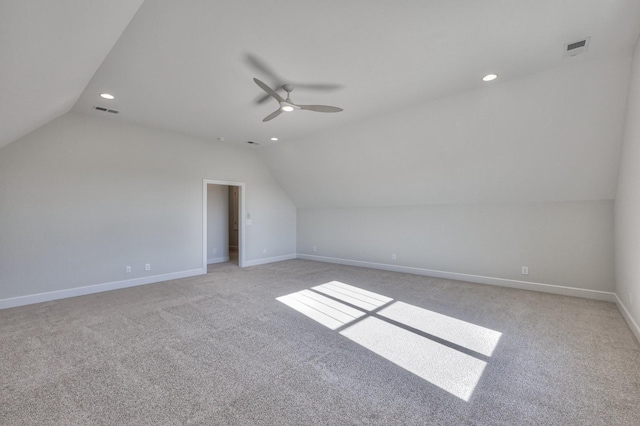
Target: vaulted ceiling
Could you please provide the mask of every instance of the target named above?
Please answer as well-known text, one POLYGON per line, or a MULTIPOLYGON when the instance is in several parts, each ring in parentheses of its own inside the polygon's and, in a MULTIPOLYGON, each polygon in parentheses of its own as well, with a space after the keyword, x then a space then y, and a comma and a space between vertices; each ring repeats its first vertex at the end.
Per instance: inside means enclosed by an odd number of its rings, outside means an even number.
POLYGON ((73 107, 81 94, 142 3, 142 0, 86 1, 55 0, 51 1, 26 0, 0 0, 0 114, 2 118, 0 128, 0 148, 67 112, 73 107))
MULTIPOLYGON (((0 134, 1 147, 74 107, 73 111, 160 128, 212 140, 223 137, 229 144, 259 142, 265 159, 297 205, 315 205, 298 186, 303 176, 322 179, 322 166, 312 160, 345 155, 339 168, 350 168, 359 157, 379 155, 362 170, 371 177, 377 170, 368 168, 393 154, 394 135, 402 134, 404 154, 387 173, 392 176, 402 169, 405 180, 425 179, 451 181, 451 170, 432 176, 419 164, 412 164, 410 159, 444 151, 450 162, 435 162, 433 170, 459 161, 471 147, 498 166, 483 183, 500 187, 498 182, 513 173, 515 183, 523 180, 532 199, 610 198, 617 165, 618 130, 626 80, 603 88, 600 78, 627 79, 628 59, 640 32, 640 0, 541 0, 532 2, 460 0, 354 1, 246 0, 138 1, 0 0, 0 112, 4 118, 0 134), (561 160, 552 161, 551 182, 568 170, 570 186, 555 192, 537 187, 534 174, 525 179, 513 160, 526 153, 539 164, 558 137, 541 131, 525 140, 547 139, 538 149, 505 145, 517 133, 528 133, 521 127, 492 139, 494 130, 487 129, 476 146, 471 143, 477 128, 463 123, 457 142, 443 148, 432 139, 447 140, 438 122, 424 128, 425 114, 433 121, 444 111, 432 106, 447 98, 459 99, 460 111, 475 119, 500 120, 498 114, 476 114, 488 105, 504 111, 511 125, 517 118, 515 111, 532 114, 542 128, 554 115, 539 116, 552 103, 568 108, 595 98, 611 105, 619 121, 610 118, 581 130, 589 146, 596 146, 573 175, 571 157, 576 147, 575 139, 560 148, 561 160), (272 85, 278 82, 334 84, 340 88, 323 92, 299 86, 291 95, 296 103, 337 105, 345 111, 330 115, 299 110, 263 124, 262 119, 278 107, 273 98, 262 104, 255 102, 264 93, 251 81, 254 76, 272 85), (535 100, 538 109, 528 109, 526 100, 510 113, 507 103, 515 96, 536 94, 542 86, 554 93, 571 82, 575 74, 581 86, 573 85, 569 93, 576 99, 535 100), (588 53, 571 59, 564 56, 565 44, 591 36, 588 53), (593 184, 598 189, 583 196, 577 182, 595 170, 597 177, 583 184, 593 184), (374 153, 366 152, 364 129, 379 129, 365 136, 375 147, 374 153), (487 73, 498 73, 499 79, 489 84, 480 80, 487 73), (119 111, 117 115, 94 111, 96 105, 119 111), (598 158, 604 158, 606 171, 598 175, 598 158), (315 152, 325 140, 332 141, 321 154, 315 152), (114 101, 98 97, 104 91, 115 95, 114 101), (540 83, 530 80, 534 75, 548 75, 540 83), (488 95, 491 86, 502 95, 488 95), (294 166, 286 158, 307 166, 294 166), (494 101, 477 101, 492 96, 494 101)), ((441 195, 444 187, 433 187, 419 202, 470 201, 478 183, 450 197, 441 195)), ((411 202, 404 198, 394 199, 388 187, 386 203, 411 202)), ((480 199, 518 199, 488 193, 480 199)), ((450 126, 460 125, 453 111, 448 117, 450 126)), ((587 117, 599 117, 601 110, 592 106, 587 117)), ((464 176, 488 172, 471 167, 464 176)), ((341 204, 338 195, 321 204, 341 204)), ((337 178, 327 184, 341 184, 337 178)))

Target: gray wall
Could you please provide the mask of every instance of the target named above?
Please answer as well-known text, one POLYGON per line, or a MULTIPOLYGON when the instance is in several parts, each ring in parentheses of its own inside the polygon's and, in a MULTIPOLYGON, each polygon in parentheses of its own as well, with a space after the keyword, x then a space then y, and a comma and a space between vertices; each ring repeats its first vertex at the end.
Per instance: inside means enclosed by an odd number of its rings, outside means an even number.
POLYGON ((491 277, 604 291, 614 291, 613 258, 613 201, 585 201, 548 203, 441 205, 329 209, 315 208, 298 210, 298 253, 312 255, 491 277), (529 267, 529 275, 521 275, 521 266, 529 267), (391 253, 397 254, 396 261, 392 260, 391 253))
POLYGON ((295 254, 296 209, 249 146, 202 140, 181 135, 127 124, 119 117, 97 118, 70 112, 0 150, 0 299, 202 268, 203 228, 203 178, 246 183, 246 210, 251 213, 254 225, 246 227, 246 257, 248 261, 295 254), (144 263, 152 264, 152 271, 144 271, 144 263), (132 265, 132 273, 125 273, 125 265, 132 265), (268 248, 268 255, 262 255, 263 248, 268 248))
POLYGON ((230 212, 229 205, 229 187, 225 185, 207 184, 207 195, 208 199, 207 204, 207 251, 208 263, 225 261, 229 256, 229 216, 230 212))
POLYGON ((640 340, 640 273, 640 41, 635 50, 628 104, 625 133, 620 168, 618 188, 615 205, 616 269, 616 292, 624 307, 635 322, 636 335, 640 340))

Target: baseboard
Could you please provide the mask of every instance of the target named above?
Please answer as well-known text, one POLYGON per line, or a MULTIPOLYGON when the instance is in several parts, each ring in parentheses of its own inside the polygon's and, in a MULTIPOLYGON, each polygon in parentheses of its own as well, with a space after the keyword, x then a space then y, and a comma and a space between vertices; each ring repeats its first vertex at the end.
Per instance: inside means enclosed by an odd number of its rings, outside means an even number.
POLYGON ((627 309, 620 299, 617 294, 615 294, 616 304, 619 310, 635 336, 640 343, 640 326, 636 323, 627 309))
POLYGON ((228 262, 230 259, 228 256, 226 257, 209 258, 207 261, 207 264, 212 264, 228 262))
POLYGON ((593 290, 539 283, 507 279, 460 273, 442 271, 396 265, 327 257, 314 255, 298 254, 296 258, 323 262, 364 267, 376 269, 442 278, 499 286, 534 291, 599 300, 611 302, 615 302, 615 293, 593 290))
POLYGON ((4 299, 0 299, 0 309, 4 309, 55 300, 85 295, 125 288, 155 283, 199 275, 206 274, 206 269, 196 269, 165 274, 143 277, 120 281, 99 284, 35 294, 4 299))
POLYGON ((244 263, 244 267, 253 266, 276 262, 287 260, 296 259, 298 256, 295 254, 288 254, 290 255, 285 255, 261 259, 245 261, 244 263))

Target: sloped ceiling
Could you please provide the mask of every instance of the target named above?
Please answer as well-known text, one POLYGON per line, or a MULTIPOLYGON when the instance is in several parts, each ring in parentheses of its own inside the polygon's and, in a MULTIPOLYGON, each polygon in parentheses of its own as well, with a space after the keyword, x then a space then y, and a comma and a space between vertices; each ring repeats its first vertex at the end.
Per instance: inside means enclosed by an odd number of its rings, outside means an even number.
POLYGON ((222 137, 230 143, 245 143, 248 139, 267 146, 273 136, 285 141, 447 95, 475 89, 482 84, 481 77, 490 72, 499 73, 503 82, 562 65, 564 44, 591 35, 588 55, 593 58, 630 52, 639 32, 640 2, 625 0, 558 0, 517 1, 437 0, 379 1, 363 0, 335 1, 287 0, 200 0, 182 1, 146 0, 77 103, 74 111, 101 114, 91 110, 96 104, 121 111, 116 118, 211 139, 222 137), (297 103, 335 105, 345 109, 339 114, 323 114, 304 111, 283 115, 265 124, 260 120, 278 108, 274 100, 258 105, 254 102, 263 92, 251 81, 254 76, 272 85, 274 81, 262 70, 246 60, 249 54, 272 72, 293 83, 327 83, 341 85, 342 89, 324 92, 298 88, 291 95, 297 103), (106 90, 117 97, 108 103, 97 96, 106 90))
POLYGON ((297 207, 394 206, 403 205, 477 203, 548 202, 587 200, 612 200, 615 196, 631 60, 625 56, 572 63, 522 78, 484 87, 356 122, 292 141, 286 141, 260 150, 260 154, 297 207))
POLYGON ((3 116, 2 141, 10 141, 67 110, 82 90, 73 110, 214 140, 221 137, 229 144, 261 143, 257 148, 296 205, 378 205, 406 203, 589 199, 613 198, 631 51, 640 33, 640 0, 540 0, 533 2, 460 0, 371 1, 249 0, 146 0, 122 33, 140 2, 92 2, 72 1, 3 2, 0 16, 3 70, 0 105, 3 116), (255 76, 273 86, 272 73, 291 83, 330 83, 342 87, 332 91, 316 91, 298 87, 291 96, 299 104, 330 104, 344 108, 344 113, 330 114, 296 111, 264 124, 261 120, 277 108, 277 102, 255 103, 263 93, 251 80, 255 76), (564 44, 591 36, 588 53, 574 58, 563 57, 564 44), (480 78, 491 71, 500 77, 488 85, 480 78), (116 115, 97 112, 95 105, 121 111, 116 115), (104 91, 116 96, 111 102, 98 97, 104 91))
POLYGON ((0 0, 0 115, 1 119, 0 134, 0 148, 70 110, 143 1, 141 0, 80 1, 65 0, 0 0))

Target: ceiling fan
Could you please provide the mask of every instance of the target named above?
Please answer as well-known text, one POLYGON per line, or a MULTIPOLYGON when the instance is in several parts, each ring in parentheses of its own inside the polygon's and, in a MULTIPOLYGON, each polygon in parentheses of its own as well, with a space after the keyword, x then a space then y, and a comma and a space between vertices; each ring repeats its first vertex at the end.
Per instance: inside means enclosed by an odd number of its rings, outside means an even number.
POLYGON ((343 111, 343 109, 338 107, 321 105, 300 105, 294 104, 290 98, 290 92, 293 91, 293 86, 288 84, 283 85, 283 89, 287 92, 287 98, 283 99, 280 95, 264 83, 256 78, 253 78, 255 83, 278 102, 280 106, 277 110, 265 117, 262 121, 266 122, 271 120, 279 115, 283 112, 291 112, 295 110, 305 110, 328 113, 339 112, 343 111))
MULTIPOLYGON (((249 53, 246 57, 248 64, 258 72, 265 76, 273 88, 276 92, 280 91, 287 82, 287 79, 282 78, 276 73, 262 60, 255 55, 249 53)), ((342 86, 337 84, 323 83, 301 83, 297 82, 292 85, 299 89, 304 89, 326 91, 336 90, 342 88, 342 86)), ((270 95, 266 94, 255 100, 258 105, 265 102, 270 98, 270 95)), ((289 79, 287 83, 292 83, 289 79)))

